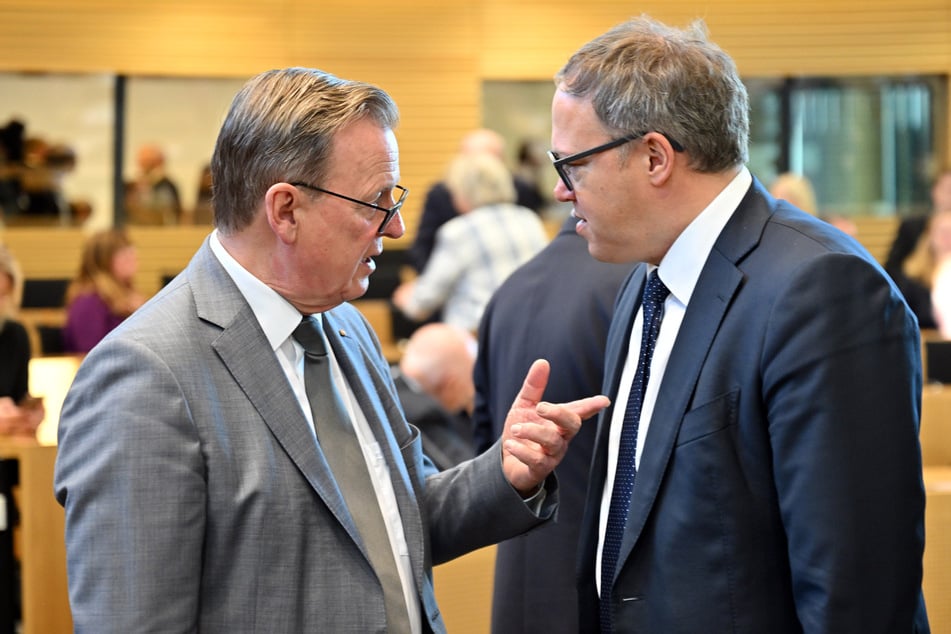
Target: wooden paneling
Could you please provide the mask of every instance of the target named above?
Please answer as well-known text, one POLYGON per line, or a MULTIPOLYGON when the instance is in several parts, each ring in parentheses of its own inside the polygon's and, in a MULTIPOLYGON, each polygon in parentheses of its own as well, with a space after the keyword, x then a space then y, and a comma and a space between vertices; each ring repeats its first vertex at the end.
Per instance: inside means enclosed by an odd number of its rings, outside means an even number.
POLYGON ((129 236, 138 252, 139 269, 136 278, 136 286, 141 292, 151 295, 161 288, 164 277, 176 275, 183 270, 200 246, 205 237, 210 233, 210 227, 183 226, 179 227, 132 227, 128 229, 129 236))
POLYGON ((774 76, 808 74, 873 74, 934 72, 945 73, 951 68, 951 5, 945 0, 912 0, 908 3, 851 0, 755 2, 751 0, 725 0, 714 3, 683 0, 642 2, 635 5, 619 0, 578 3, 537 0, 483 0, 485 44, 482 71, 487 79, 550 77, 575 48, 616 23, 642 12, 674 25, 682 26, 696 18, 704 18, 714 40, 733 56, 745 76, 774 76))
MULTIPOLYGON (((6 245, 17 259, 26 278, 45 279, 72 279, 78 270, 85 233, 77 228, 10 228, 0 232, 0 241, 6 245)), ((163 276, 176 274, 182 270, 210 231, 210 227, 182 226, 178 227, 129 227, 128 234, 138 251, 139 269, 135 279, 136 287, 143 293, 151 295, 161 287, 163 276)))
POLYGON ((947 73, 951 72, 951 4, 946 0, 911 0, 901 3, 883 0, 782 0, 770 3, 752 1, 651 0, 634 5, 624 0, 594 0, 582 3, 565 0, 479 0, 460 4, 435 0, 385 0, 312 2, 308 0, 43 0, 0 0, 0 70, 50 72, 99 72, 147 75, 247 77, 272 67, 306 65, 379 84, 395 96, 404 117, 398 133, 404 182, 413 190, 404 212, 410 235, 414 233, 421 201, 428 185, 438 179, 463 133, 481 124, 480 86, 487 79, 548 80, 577 46, 633 14, 645 12, 671 24, 682 25, 699 16, 706 20, 714 40, 733 56, 745 76, 947 73))

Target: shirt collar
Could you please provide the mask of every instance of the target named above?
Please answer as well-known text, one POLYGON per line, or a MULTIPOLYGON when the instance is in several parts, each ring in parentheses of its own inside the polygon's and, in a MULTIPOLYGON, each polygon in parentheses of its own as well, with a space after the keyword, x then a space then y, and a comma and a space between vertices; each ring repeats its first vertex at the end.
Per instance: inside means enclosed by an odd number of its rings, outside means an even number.
POLYGON ((216 229, 211 234, 209 244, 214 254, 235 283, 252 310, 273 350, 277 350, 291 335, 303 319, 301 313, 284 298, 249 272, 230 255, 221 243, 216 229))
POLYGON ((752 177, 745 165, 732 180, 684 230, 670 248, 659 265, 659 275, 674 297, 685 306, 688 304, 701 272, 718 237, 746 194, 752 182, 752 177))

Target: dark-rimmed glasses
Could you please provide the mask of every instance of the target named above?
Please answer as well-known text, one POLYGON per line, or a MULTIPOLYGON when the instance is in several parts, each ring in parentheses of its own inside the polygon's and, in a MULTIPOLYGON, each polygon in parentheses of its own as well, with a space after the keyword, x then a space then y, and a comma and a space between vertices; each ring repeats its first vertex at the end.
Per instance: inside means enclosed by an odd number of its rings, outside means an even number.
POLYGON ((296 187, 301 187, 329 195, 374 209, 385 214, 385 215, 377 231, 379 235, 383 234, 388 224, 391 220, 400 210, 409 192, 407 188, 397 185, 393 188, 401 192, 400 196, 394 205, 389 208, 384 207, 375 203, 369 203, 312 185, 307 183, 299 182, 288 183, 296 187))
MULTIPOLYGON (((645 131, 622 136, 590 149, 579 152, 565 157, 559 158, 557 154, 552 151, 547 152, 558 175, 569 191, 575 191, 570 178, 569 168, 576 162, 582 159, 614 148, 642 137, 649 132, 645 131)), ((662 133, 677 153, 684 150, 683 146, 665 134, 662 133)))

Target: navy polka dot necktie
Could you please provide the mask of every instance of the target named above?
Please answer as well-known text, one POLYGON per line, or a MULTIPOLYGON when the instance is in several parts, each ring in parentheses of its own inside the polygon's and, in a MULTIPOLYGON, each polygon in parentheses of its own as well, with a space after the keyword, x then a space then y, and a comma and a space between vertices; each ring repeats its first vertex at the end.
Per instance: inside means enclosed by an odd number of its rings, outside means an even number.
POLYGON ((624 415, 616 469, 608 516, 608 520, 602 550, 600 608, 601 632, 605 634, 613 632, 612 613, 613 603, 612 599, 613 581, 634 487, 636 474, 635 460, 639 421, 644 395, 649 377, 651 360, 662 320, 664 304, 669 292, 655 269, 650 275, 642 297, 643 326, 640 352, 635 376, 633 380, 624 415))

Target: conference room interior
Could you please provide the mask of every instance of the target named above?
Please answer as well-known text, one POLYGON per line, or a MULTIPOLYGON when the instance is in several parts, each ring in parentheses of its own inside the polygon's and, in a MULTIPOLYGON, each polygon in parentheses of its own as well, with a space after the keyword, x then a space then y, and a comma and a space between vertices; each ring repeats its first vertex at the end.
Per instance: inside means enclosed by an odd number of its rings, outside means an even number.
MULTIPOLYGON (((412 241, 427 187, 439 179, 464 133, 479 127, 493 128, 506 138, 508 162, 514 167, 520 142, 548 145, 553 74, 570 51, 613 24, 642 11, 677 25, 703 17, 714 39, 735 58, 751 98, 750 171, 766 185, 784 171, 806 175, 815 188, 822 215, 849 218, 858 240, 882 263, 901 219, 930 212, 930 182, 951 160, 951 111, 947 87, 951 68, 951 16, 943 0, 923 0, 911 8, 843 0, 808 5, 782 0, 764 11, 748 0, 641 4, 599 0, 577 6, 566 1, 482 0, 455 5, 421 1, 314 4, 298 0, 255 4, 225 0, 208 0, 193 8, 168 0, 132 8, 120 0, 53 0, 38 7, 0 1, 0 128, 19 119, 28 133, 73 149, 76 164, 61 181, 67 200, 88 204, 89 215, 77 219, 1 217, 0 239, 20 261, 26 283, 19 317, 32 336, 31 393, 44 399, 47 414, 34 440, 0 439, 0 456, 18 463, 20 523, 15 532, 15 551, 21 563, 22 633, 72 631, 66 588, 63 512, 51 495, 59 407, 81 358, 63 354, 56 344, 65 318, 64 291, 78 264, 83 241, 93 230, 125 226, 140 255, 136 288, 151 295, 182 269, 213 227, 209 223, 188 221, 159 226, 137 225, 123 209, 124 188, 134 173, 136 147, 153 142, 165 150, 168 175, 178 185, 186 208, 196 207, 201 175, 229 101, 249 76, 271 67, 309 66, 380 85, 394 96, 401 109, 399 141, 403 182, 412 192, 404 209, 405 237, 386 241, 367 294, 354 302, 371 323, 390 361, 398 360, 401 342, 414 328, 390 305, 390 293, 412 274, 403 255, 412 241)), ((951 632, 951 451, 951 376, 939 358, 951 345, 935 332, 922 332, 924 390, 920 433, 927 493, 924 591, 934 632, 951 632)), ((437 592, 450 632, 488 632, 494 550, 487 548, 436 568, 437 592)), ((552 235, 570 209, 553 202, 542 213, 552 235)), ((541 190, 550 194, 557 177, 551 168, 541 170, 541 190)))

